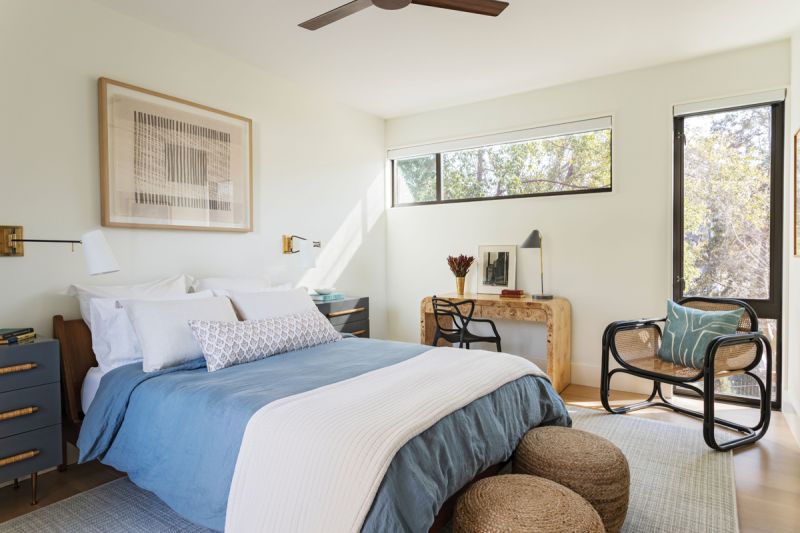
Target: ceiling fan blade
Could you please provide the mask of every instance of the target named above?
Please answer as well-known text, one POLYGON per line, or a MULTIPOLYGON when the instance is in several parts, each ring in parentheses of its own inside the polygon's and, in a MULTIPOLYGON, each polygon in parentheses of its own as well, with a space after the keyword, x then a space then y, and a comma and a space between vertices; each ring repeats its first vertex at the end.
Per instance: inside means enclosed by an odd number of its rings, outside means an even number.
POLYGON ((412 0, 413 4, 428 6, 465 12, 490 16, 497 16, 504 11, 509 4, 508 2, 495 0, 412 0))
POLYGON ((299 24, 299 26, 309 30, 316 30, 362 10, 373 5, 371 0, 354 0, 330 11, 299 24))

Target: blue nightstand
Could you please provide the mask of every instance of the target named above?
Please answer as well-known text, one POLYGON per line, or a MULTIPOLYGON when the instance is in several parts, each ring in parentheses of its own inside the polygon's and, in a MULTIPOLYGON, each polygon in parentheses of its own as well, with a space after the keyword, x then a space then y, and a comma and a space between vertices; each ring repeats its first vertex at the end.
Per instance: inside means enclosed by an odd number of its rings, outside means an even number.
POLYGON ((33 342, 14 345, 0 345, 0 483, 30 475, 32 484, 32 504, 37 504, 37 490, 38 472, 61 464, 62 460, 60 366, 58 341, 50 339, 37 339, 33 342))

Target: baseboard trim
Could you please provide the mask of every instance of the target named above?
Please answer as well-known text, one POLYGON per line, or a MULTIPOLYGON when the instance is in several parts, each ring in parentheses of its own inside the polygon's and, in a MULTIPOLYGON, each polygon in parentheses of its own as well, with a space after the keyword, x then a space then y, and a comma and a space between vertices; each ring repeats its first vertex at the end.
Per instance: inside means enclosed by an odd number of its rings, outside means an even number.
POLYGON ((789 396, 784 389, 784 398, 782 408, 782 413, 787 424, 798 445, 800 446, 800 407, 789 396))

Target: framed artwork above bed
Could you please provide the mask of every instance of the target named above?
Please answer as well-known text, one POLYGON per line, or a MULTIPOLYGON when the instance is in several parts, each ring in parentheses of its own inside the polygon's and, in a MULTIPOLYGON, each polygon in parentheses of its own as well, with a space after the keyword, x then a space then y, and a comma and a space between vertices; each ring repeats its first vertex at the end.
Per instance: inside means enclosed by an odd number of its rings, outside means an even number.
POLYGON ((102 226, 245 232, 253 230, 252 123, 250 119, 132 85, 100 77, 98 81, 99 95, 100 162, 102 226))

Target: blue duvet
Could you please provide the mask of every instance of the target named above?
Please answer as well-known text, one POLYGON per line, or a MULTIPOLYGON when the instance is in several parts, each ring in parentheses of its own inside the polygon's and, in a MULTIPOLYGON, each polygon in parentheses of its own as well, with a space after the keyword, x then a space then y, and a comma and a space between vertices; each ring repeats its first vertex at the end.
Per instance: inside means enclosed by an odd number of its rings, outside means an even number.
MULTIPOLYGON (((137 485, 156 494, 179 514, 196 523, 220 531, 224 527, 228 493, 245 427, 251 416, 263 406, 275 400, 333 383, 409 359, 427 350, 427 346, 375 340, 348 338, 341 341, 280 355, 208 374, 203 359, 161 372, 144 373, 140 364, 123 366, 106 374, 83 424, 78 443, 81 462, 97 459, 125 473, 137 485)), ((506 385, 445 418, 401 447, 390 466, 361 531, 369 532, 390 531, 427 532, 442 503, 482 470, 508 459, 525 431, 538 425, 569 425, 571 421, 561 399, 544 378, 527 376, 506 385)))

